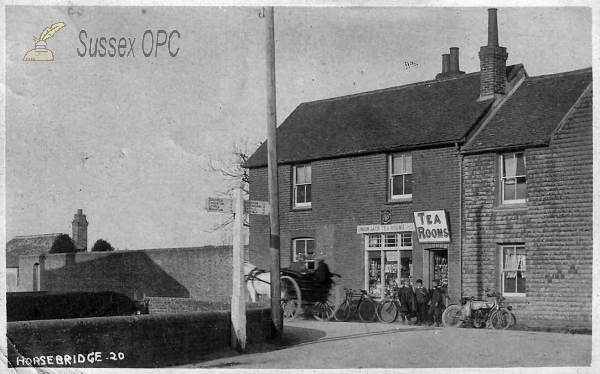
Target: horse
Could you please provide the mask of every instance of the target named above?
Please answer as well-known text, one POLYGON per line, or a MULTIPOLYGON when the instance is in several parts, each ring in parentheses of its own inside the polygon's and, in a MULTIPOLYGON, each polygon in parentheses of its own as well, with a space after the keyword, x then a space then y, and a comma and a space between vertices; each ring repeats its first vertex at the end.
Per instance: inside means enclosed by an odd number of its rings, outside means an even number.
POLYGON ((257 295, 266 297, 270 297, 270 287, 271 277, 270 272, 258 269, 259 268, 248 262, 244 262, 244 274, 246 282, 246 286, 251 298, 252 302, 256 302, 257 295))
MULTIPOLYGON (((252 302, 256 302, 257 296, 270 298, 271 276, 270 272, 259 269, 254 265, 248 262, 244 262, 244 274, 246 282, 246 286, 251 298, 252 302)), ((281 299, 285 299, 285 291, 282 286, 281 295, 281 299)))

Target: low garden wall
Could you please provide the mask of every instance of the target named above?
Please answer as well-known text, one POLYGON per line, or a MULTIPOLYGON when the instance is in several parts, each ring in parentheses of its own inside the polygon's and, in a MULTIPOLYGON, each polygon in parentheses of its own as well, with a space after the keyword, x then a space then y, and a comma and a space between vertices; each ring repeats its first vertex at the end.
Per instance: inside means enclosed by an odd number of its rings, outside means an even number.
MULTIPOLYGON (((28 367, 125 368, 155 368, 199 362, 207 355, 229 347, 231 330, 230 311, 219 311, 172 314, 154 314, 130 316, 11 322, 7 323, 9 367, 28 367)), ((271 314, 268 308, 249 309, 247 311, 247 346, 269 341, 271 328, 271 314)))

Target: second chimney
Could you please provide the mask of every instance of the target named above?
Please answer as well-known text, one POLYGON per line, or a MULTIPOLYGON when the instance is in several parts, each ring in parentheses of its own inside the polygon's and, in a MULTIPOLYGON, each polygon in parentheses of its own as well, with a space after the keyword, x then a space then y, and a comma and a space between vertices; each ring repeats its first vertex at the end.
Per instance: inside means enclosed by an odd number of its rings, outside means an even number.
POLYGON ((450 50, 450 54, 443 54, 442 67, 442 73, 436 75, 436 79, 440 79, 457 76, 458 75, 465 74, 465 72, 459 70, 459 48, 453 46, 450 50))

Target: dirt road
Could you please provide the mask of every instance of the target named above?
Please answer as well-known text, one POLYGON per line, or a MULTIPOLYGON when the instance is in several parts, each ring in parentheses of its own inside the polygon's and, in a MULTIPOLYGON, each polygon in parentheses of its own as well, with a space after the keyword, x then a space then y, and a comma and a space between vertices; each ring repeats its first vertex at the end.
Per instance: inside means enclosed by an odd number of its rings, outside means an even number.
POLYGON ((309 320, 301 320, 288 323, 284 328, 283 346, 276 350, 271 347, 253 347, 248 354, 210 359, 199 364, 183 366, 189 368, 279 369, 332 369, 355 368, 462 368, 571 367, 590 367, 592 355, 592 336, 528 331, 504 331, 472 329, 458 329, 412 326, 397 324, 341 322, 320 322, 309 320), (257 350, 262 352, 250 353, 257 350))

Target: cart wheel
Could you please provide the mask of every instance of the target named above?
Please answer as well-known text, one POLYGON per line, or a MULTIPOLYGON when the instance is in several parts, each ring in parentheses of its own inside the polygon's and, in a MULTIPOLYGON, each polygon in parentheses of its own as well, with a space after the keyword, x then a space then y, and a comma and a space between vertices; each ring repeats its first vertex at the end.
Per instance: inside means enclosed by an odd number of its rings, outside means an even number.
POLYGON ((313 307, 313 314, 316 319, 322 321, 327 321, 334 317, 339 307, 340 303, 340 294, 339 289, 337 285, 333 285, 329 293, 328 299, 324 302, 316 302, 313 307))
POLYGON ((300 312, 301 308, 301 292, 299 287, 297 283, 294 279, 289 276, 281 276, 280 280, 281 288, 281 306, 283 311, 283 315, 284 321, 290 321, 294 319, 300 312))

